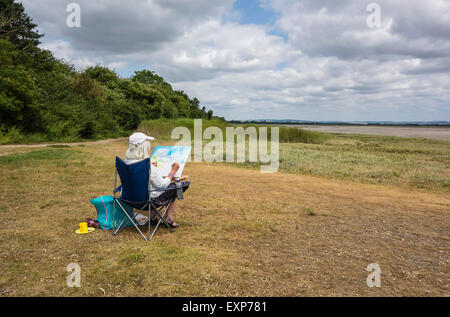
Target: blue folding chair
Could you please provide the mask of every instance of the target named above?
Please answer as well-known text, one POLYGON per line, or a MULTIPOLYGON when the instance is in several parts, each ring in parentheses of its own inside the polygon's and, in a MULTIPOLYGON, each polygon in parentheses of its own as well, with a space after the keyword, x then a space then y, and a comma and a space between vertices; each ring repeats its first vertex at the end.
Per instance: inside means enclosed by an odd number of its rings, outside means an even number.
MULTIPOLYGON (((162 222, 173 233, 172 227, 166 222, 164 218, 171 203, 176 199, 184 199, 183 193, 189 185, 189 183, 185 183, 169 188, 158 188, 152 189, 150 180, 151 170, 150 158, 131 164, 127 164, 118 157, 116 157, 116 162, 115 183, 113 192, 115 201, 120 208, 145 240, 147 241, 151 240, 156 231, 162 222), (148 210, 148 231, 147 238, 140 229, 138 224, 135 219, 137 215, 148 210), (165 199, 157 198, 151 198, 151 193, 157 191, 162 192, 177 191, 175 195, 160 195, 171 198, 165 199), (152 233, 151 229, 152 209, 158 220, 152 233), (134 214, 130 215, 124 207, 123 203, 137 210, 134 214), (117 174, 120 177, 121 185, 117 188, 117 174), (116 196, 120 191, 120 197, 116 196)), ((117 228, 113 227, 112 234, 117 235, 124 227, 124 218, 117 228)), ((113 216, 113 225, 115 222, 114 220, 116 211, 114 207, 113 216)))

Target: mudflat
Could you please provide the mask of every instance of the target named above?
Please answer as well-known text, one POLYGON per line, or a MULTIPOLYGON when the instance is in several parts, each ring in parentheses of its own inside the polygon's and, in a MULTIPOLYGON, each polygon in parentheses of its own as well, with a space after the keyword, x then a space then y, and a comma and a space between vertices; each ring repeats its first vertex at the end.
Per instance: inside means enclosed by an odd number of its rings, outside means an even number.
POLYGON ((321 132, 353 134, 363 134, 387 136, 393 136, 417 138, 427 138, 445 140, 450 140, 450 127, 415 127, 407 126, 409 127, 391 126, 359 126, 337 125, 294 125, 297 127, 308 130, 321 132))

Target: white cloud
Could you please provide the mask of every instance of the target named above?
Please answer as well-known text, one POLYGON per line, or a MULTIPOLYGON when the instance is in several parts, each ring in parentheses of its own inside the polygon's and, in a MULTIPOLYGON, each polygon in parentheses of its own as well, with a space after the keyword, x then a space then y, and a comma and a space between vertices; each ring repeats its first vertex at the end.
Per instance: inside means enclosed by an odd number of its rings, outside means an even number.
POLYGON ((238 12, 231 10, 233 0, 221 1, 202 0, 194 2, 186 0, 78 1, 82 10, 82 27, 69 29, 65 24, 66 13, 65 6, 71 1, 43 0, 37 1, 23 0, 25 8, 46 35, 42 45, 79 68, 102 64, 123 74, 133 68, 150 68, 166 78, 177 88, 199 98, 203 104, 229 119, 284 118, 338 120, 450 120, 450 18, 450 2, 441 0, 430 1, 420 0, 412 2, 379 0, 381 11, 381 28, 367 28, 367 3, 355 0, 261 0, 260 5, 265 8, 272 8, 276 14, 275 25, 238 24, 238 12))
POLYGON ((41 46, 44 50, 45 49, 52 51, 55 57, 63 60, 69 63, 74 65, 78 69, 83 69, 91 66, 95 66, 98 62, 88 57, 81 53, 81 54, 72 49, 70 42, 62 40, 49 40, 44 42, 41 46))

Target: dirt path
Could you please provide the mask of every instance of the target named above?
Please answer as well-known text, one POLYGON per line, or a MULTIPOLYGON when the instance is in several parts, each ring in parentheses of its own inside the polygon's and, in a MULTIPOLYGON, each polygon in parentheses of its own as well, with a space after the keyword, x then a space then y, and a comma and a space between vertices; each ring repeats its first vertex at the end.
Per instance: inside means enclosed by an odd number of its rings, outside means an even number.
POLYGON ((124 140, 128 139, 124 137, 124 138, 109 139, 94 141, 79 142, 65 143, 49 143, 27 144, 18 144, 4 145, 0 145, 0 150, 5 149, 27 148, 35 148, 53 146, 73 146, 86 145, 103 144, 107 144, 113 142, 124 140))
POLYGON ((37 148, 50 147, 54 146, 56 147, 61 146, 59 147, 64 147, 71 146, 69 147, 77 146, 100 145, 108 144, 116 142, 123 141, 129 139, 125 137, 123 138, 109 139, 94 141, 79 142, 65 143, 49 143, 27 144, 18 144, 4 145, 0 145, 0 157, 8 155, 12 153, 18 154, 19 153, 24 153, 33 149, 37 148))

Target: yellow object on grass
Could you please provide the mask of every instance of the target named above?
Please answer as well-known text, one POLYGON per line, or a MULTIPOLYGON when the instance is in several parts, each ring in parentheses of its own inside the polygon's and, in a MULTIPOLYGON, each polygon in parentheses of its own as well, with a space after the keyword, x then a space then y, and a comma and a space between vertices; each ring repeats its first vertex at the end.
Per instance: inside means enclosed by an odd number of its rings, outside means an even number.
POLYGON ((83 222, 79 224, 79 230, 78 228, 75 232, 78 234, 84 234, 89 233, 95 231, 95 228, 89 227, 88 228, 87 222, 83 222))

